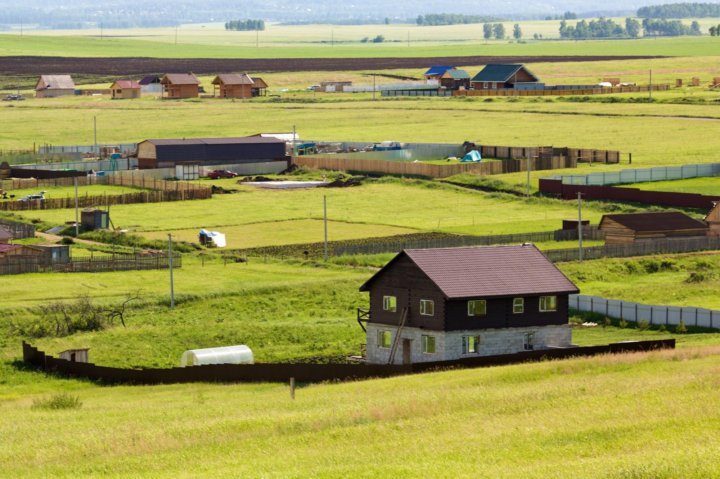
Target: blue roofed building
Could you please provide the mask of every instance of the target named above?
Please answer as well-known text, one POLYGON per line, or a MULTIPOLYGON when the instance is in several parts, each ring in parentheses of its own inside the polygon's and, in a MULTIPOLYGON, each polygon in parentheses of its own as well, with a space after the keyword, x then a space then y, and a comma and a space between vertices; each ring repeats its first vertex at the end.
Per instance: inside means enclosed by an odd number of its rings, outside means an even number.
POLYGON ((532 84, 539 85, 539 79, 522 64, 489 64, 474 77, 470 81, 471 87, 477 90, 518 89, 532 84))

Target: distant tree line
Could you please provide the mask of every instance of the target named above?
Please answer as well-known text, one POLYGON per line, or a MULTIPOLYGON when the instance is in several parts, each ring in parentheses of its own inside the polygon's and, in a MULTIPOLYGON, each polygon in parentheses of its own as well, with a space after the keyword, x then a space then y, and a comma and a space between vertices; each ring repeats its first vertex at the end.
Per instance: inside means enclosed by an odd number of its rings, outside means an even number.
POLYGON ((505 39, 505 26, 501 23, 497 23, 493 24, 489 23, 483 23, 483 37, 486 39, 496 38, 497 39, 505 39))
POLYGON ((245 20, 235 20, 229 21, 225 23, 225 30, 246 31, 254 31, 258 30, 261 31, 265 30, 265 24, 264 20, 258 20, 249 19, 245 20))
POLYGON ((675 3, 659 5, 648 6, 638 9, 637 16, 641 18, 658 18, 662 19, 673 18, 677 19, 684 18, 695 18, 720 17, 720 4, 712 3, 675 3))
POLYGON ((546 15, 545 20, 573 20, 578 18, 576 13, 568 11, 566 11, 563 15, 547 16, 546 15))
POLYGON ((416 20, 417 25, 422 26, 452 25, 459 24, 472 24, 488 22, 497 20, 497 18, 484 16, 457 14, 450 14, 444 13, 442 14, 430 14, 418 16, 416 20))
POLYGON ((646 36, 668 36, 701 35, 700 26, 696 20, 689 27, 678 20, 650 19, 643 19, 642 24, 634 18, 626 18, 624 26, 610 19, 602 17, 596 20, 587 21, 583 19, 574 25, 569 25, 564 19, 560 23, 559 31, 561 38, 570 39, 615 38, 637 38, 642 34, 646 36))

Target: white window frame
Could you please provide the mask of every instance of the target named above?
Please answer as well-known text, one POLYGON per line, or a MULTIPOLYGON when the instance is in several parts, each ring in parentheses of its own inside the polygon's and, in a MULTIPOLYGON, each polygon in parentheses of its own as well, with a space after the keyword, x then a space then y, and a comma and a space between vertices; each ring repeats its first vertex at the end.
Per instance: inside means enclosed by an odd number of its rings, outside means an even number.
POLYGON ((513 311, 513 314, 524 314, 524 298, 520 297, 519 298, 515 297, 517 298, 513 298, 513 303, 512 307, 513 311))
POLYGON ((421 335, 422 350, 423 354, 436 354, 437 348, 436 336, 426 335, 421 335), (430 346, 432 346, 432 351, 430 351, 430 346))
POLYGON ((483 82, 483 89, 487 89, 489 88, 488 83, 489 82, 483 82))
POLYGON ((553 312, 557 311, 557 296, 551 295, 547 296, 539 296, 539 312, 553 312), (552 307, 548 307, 547 302, 551 303, 552 307))
POLYGON ((469 300, 467 303, 467 313, 469 317, 482 316, 487 316, 487 300, 469 300), (470 307, 476 303, 483 303, 483 310, 481 314, 476 314, 474 307, 470 307))
POLYGON ((397 310, 397 298, 396 296, 388 295, 384 295, 383 298, 383 310, 385 311, 392 312, 396 312, 397 310))
POLYGON ((480 340, 480 336, 462 336, 462 355, 475 354, 479 353, 480 340), (472 342, 472 348, 470 347, 472 342))
POLYGON ((388 330, 378 330, 378 334, 377 338, 378 344, 378 348, 383 349, 390 349, 392 345, 392 332, 388 330), (387 335, 388 339, 388 344, 386 347, 384 340, 387 335))
POLYGON ((425 316, 434 316, 434 300, 425 299, 421 299, 420 301, 420 305, 419 309, 420 311, 420 315, 425 316), (430 306, 430 310, 428 313, 428 304, 430 306))

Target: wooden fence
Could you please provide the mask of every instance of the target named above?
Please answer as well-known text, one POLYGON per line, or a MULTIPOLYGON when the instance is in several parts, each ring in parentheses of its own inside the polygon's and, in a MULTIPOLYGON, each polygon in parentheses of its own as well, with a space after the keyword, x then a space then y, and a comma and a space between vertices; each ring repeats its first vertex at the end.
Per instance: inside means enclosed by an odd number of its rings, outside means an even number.
MULTIPOLYGON (((77 178, 78 184, 83 186, 98 184, 123 186, 144 189, 144 191, 114 195, 86 195, 78 197, 78 206, 82 208, 91 207, 123 204, 146 203, 206 199, 212 198, 212 188, 185 181, 169 181, 150 178, 131 172, 131 174, 119 174, 102 177, 85 176, 77 178)), ((16 211, 67 208, 75 208, 75 196, 68 196, 63 198, 48 198, 44 200, 22 201, 0 201, 0 211, 16 211)), ((19 188, 28 189, 55 186, 71 186, 75 183, 73 178, 56 178, 52 179, 31 179, 9 180, 0 183, 0 187, 9 190, 19 188)))
MULTIPOLYGON (((701 251, 715 251, 720 250, 720 237, 699 237, 695 238, 659 239, 619 245, 611 245, 583 248, 583 259, 589 260, 610 257, 626 257, 643 256, 659 254, 674 254, 701 251)), ((575 261, 579 260, 580 254, 578 247, 570 249, 547 250, 543 252, 548 259, 554 262, 575 261)))
POLYGON ((481 154, 483 158, 508 159, 516 159, 537 158, 545 160, 552 158, 564 159, 569 164, 575 164, 579 162, 596 163, 604 163, 615 164, 620 162, 621 152, 614 150, 581 149, 577 148, 547 146, 543 147, 521 147, 481 145, 481 154))
POLYGON ((518 97, 525 96, 529 97, 544 96, 590 95, 645 92, 654 91, 666 91, 670 89, 670 84, 657 84, 652 86, 648 85, 622 86, 599 88, 559 89, 526 90, 510 89, 485 90, 481 89, 469 90, 461 90, 453 91, 453 96, 475 96, 488 97, 503 96, 518 97))
POLYGON ((630 202, 688 208, 695 208, 708 210, 712 208, 714 202, 720 201, 720 196, 709 196, 700 194, 644 190, 623 187, 564 184, 561 179, 541 178, 539 182, 539 192, 569 200, 577 199, 578 193, 581 193, 584 199, 594 199, 630 202))
POLYGON ((615 343, 606 345, 557 349, 526 351, 513 354, 468 358, 452 361, 418 363, 407 365, 336 364, 301 364, 283 363, 240 365, 224 364, 162 369, 128 369, 100 366, 90 363, 79 363, 53 357, 23 341, 23 362, 42 371, 75 378, 82 378, 106 383, 156 384, 203 382, 287 382, 291 377, 300 382, 314 382, 365 379, 395 376, 449 369, 486 367, 608 354, 649 351, 675 348, 675 339, 658 340, 615 343))
MULTIPOLYGON (((526 171, 528 160, 511 159, 500 161, 487 161, 479 163, 463 163, 447 165, 441 165, 396 161, 373 160, 357 158, 301 156, 292 158, 292 164, 318 169, 337 170, 350 172, 383 174, 437 178, 442 178, 462 173, 470 173, 483 176, 526 171)), ((542 170, 572 168, 576 167, 576 162, 567 158, 535 158, 531 159, 531 170, 542 170)))
MULTIPOLYGON (((169 269, 169 257, 165 254, 148 255, 136 254, 115 254, 109 257, 105 256, 91 258, 73 259, 66 263, 52 263, 43 257, 17 256, 11 256, 0 258, 0 275, 6 275, 30 273, 61 272, 100 272, 169 269)), ((173 257, 173 268, 182 268, 182 255, 175 253, 173 257)))
POLYGON ((32 238, 35 236, 35 226, 31 224, 23 223, 0 218, 0 228, 4 229, 10 233, 13 239, 17 239, 32 238))

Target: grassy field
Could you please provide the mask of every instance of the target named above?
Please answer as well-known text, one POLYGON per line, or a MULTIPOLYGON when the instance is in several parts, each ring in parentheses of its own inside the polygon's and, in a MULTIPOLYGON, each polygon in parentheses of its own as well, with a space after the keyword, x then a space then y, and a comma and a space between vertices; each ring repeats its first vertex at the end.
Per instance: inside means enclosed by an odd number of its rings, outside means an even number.
POLYGON ((658 191, 664 191, 686 193, 692 193, 715 196, 720 195, 720 177, 703 177, 683 180, 661 181, 622 185, 623 187, 636 188, 643 190, 658 191))
MULTIPOLYGON (((45 191, 45 198, 49 199, 75 197, 75 190, 73 186, 65 187, 56 187, 44 186, 36 188, 6 190, 17 198, 19 198, 25 195, 34 194, 40 191, 45 191)), ((122 186, 108 185, 86 185, 84 186, 78 186, 78 196, 100 196, 105 195, 110 196, 128 193, 135 193, 143 189, 122 186)))

